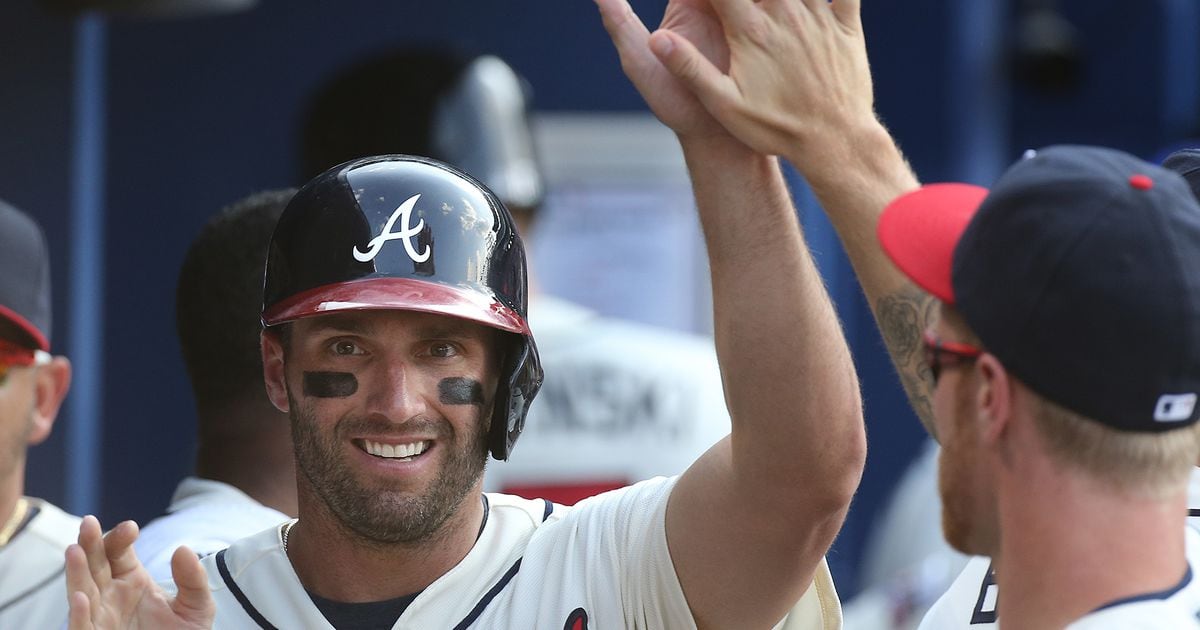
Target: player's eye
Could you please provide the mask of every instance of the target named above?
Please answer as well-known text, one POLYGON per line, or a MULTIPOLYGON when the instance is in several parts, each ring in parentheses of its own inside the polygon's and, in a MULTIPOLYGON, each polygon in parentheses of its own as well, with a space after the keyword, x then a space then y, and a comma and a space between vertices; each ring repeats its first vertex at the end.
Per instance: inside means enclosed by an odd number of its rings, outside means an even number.
POLYGON ((441 358, 449 358, 457 356, 459 353, 457 346, 455 344, 447 342, 434 342, 429 349, 429 354, 434 357, 441 358))
POLYGON ((360 347, 352 341, 346 340, 337 340, 332 343, 331 348, 332 352, 336 355, 345 356, 359 355, 364 353, 360 347))

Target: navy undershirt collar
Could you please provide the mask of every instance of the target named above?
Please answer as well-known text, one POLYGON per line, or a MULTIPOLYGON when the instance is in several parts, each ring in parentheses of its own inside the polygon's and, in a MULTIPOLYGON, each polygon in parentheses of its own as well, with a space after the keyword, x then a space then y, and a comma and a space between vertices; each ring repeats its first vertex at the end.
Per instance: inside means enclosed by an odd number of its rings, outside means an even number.
POLYGON ((1107 609, 1122 605, 1141 601, 1160 600, 1166 600, 1180 591, 1188 585, 1192 579, 1193 575, 1189 564, 1182 579, 1182 580, 1174 586, 1162 591, 1146 593, 1123 598, 1110 602, 1095 609, 1093 612, 1098 612, 1107 609))

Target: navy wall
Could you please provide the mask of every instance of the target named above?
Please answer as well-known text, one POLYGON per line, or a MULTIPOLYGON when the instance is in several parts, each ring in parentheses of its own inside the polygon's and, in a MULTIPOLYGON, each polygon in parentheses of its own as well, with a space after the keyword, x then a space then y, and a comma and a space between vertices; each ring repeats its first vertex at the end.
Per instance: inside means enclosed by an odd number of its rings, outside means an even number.
MULTIPOLYGON (((162 510, 177 478, 190 469, 194 413, 173 333, 173 284, 185 248, 206 218, 219 207, 255 190, 292 184, 293 135, 303 97, 325 76, 361 55, 417 42, 447 42, 504 57, 535 86, 538 108, 552 110, 625 110, 642 108, 641 100, 624 79, 591 1, 536 0, 414 2, 261 0, 257 9, 239 14, 172 21, 112 18, 107 21, 107 71, 106 229, 102 460, 93 477, 102 489, 95 508, 107 523, 122 518, 147 519, 162 510)), ((913 0, 904 3, 868 2, 864 6, 880 112, 924 180, 991 178, 994 169, 968 168, 975 158, 1006 164, 1021 148, 1062 141, 1106 143, 1149 156, 1179 136, 1195 132, 1197 57, 1192 41, 1200 24, 1189 2, 1144 2, 1135 13, 1118 0, 1077 0, 1062 3, 1079 36, 1078 84, 1062 91, 1025 83, 992 82, 1010 76, 1006 53, 1016 10, 983 15, 991 0, 913 0), (996 47, 979 50, 991 36, 996 47)), ((54 256, 58 321, 67 321, 68 225, 73 26, 69 18, 46 15, 30 0, 7 0, 0 32, 0 195, 33 213, 46 225, 54 256)), ((810 199, 798 188, 803 218, 841 312, 863 377, 871 444, 866 478, 844 532, 830 558, 843 593, 852 592, 860 544, 877 507, 923 439, 890 370, 871 320, 835 239, 810 199)), ((62 437, 74 415, 68 410, 54 440, 32 452, 29 491, 62 503, 67 495, 64 465, 71 456, 62 437)), ((657 21, 665 1, 635 2, 647 21, 657 21)), ((55 344, 61 349, 72 332, 59 327, 55 344)))

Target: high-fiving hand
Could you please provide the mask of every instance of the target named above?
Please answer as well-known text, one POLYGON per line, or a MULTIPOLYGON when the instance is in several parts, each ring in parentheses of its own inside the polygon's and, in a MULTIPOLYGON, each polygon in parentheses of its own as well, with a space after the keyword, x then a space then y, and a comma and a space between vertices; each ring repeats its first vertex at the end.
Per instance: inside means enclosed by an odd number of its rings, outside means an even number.
POLYGON ((77 544, 71 545, 66 552, 66 571, 70 609, 69 630, 142 629, 194 629, 211 628, 215 611, 205 572, 196 555, 185 547, 177 549, 172 559, 172 572, 178 591, 176 597, 170 597, 155 583, 138 558, 132 546, 138 535, 137 525, 131 521, 122 522, 106 535, 102 535, 99 521, 94 516, 86 516, 81 525, 77 544))
POLYGON ((715 25, 706 20, 700 37, 696 33, 695 20, 686 23, 686 29, 667 22, 646 40, 651 50, 676 80, 684 84, 729 132, 760 153, 786 156, 798 162, 806 159, 805 148, 813 144, 826 148, 832 135, 878 123, 874 114, 873 91, 861 22, 859 0, 708 0, 670 3, 668 13, 678 4, 677 12, 716 17, 715 25), (713 34, 720 34, 724 44, 713 44, 713 34))
MULTIPOLYGON (((605 27, 619 54, 623 70, 658 118, 684 139, 735 141, 708 112, 689 88, 669 71, 652 52, 648 44, 651 34, 626 0, 596 0, 605 27)), ((659 29, 670 29, 688 40, 693 51, 719 72, 728 68, 729 52, 718 20, 707 0, 670 0, 659 29)))

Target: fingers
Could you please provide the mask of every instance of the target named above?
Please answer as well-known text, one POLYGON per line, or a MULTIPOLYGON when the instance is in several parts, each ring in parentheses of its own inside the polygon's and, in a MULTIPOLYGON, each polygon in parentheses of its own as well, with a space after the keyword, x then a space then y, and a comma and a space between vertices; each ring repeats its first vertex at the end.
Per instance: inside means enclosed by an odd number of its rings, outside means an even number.
POLYGON ((723 110, 738 100, 738 90, 731 78, 716 67, 688 40, 668 30, 660 29, 651 35, 649 45, 657 58, 672 74, 688 87, 713 115, 719 117, 716 112, 723 110))
POLYGON ((66 559, 66 573, 68 601, 70 607, 69 622, 69 630, 85 630, 91 628, 91 601, 99 598, 99 591, 93 579, 89 566, 87 555, 80 545, 74 544, 68 547, 65 553, 66 559))
POLYGON ((632 51, 642 48, 649 34, 645 26, 634 12, 626 0, 595 0, 600 11, 603 24, 619 52, 632 51))
POLYGON ((642 80, 647 71, 647 63, 654 63, 653 57, 649 54, 646 44, 650 34, 640 19, 634 12, 626 0, 596 0, 604 26, 614 44, 626 74, 637 84, 642 80))
MULTIPOLYGON (((91 621, 90 603, 88 598, 83 592, 71 591, 68 598, 69 607, 68 630, 93 630, 93 625, 91 621)), ((81 553, 80 558, 81 562, 86 562, 81 553)))
POLYGON ((171 561, 172 576, 177 588, 177 594, 171 606, 178 616, 198 621, 211 620, 215 613, 215 608, 209 587, 206 573, 198 557, 184 545, 174 551, 171 561))
POLYGON ((93 515, 87 515, 82 519, 78 541, 78 545, 85 554, 90 578, 98 589, 103 589, 111 579, 111 570, 102 535, 100 523, 93 515))
POLYGON ((128 575, 142 567, 132 546, 138 535, 138 527, 134 521, 122 521, 103 537, 105 554, 108 559, 111 575, 117 577, 128 575))

